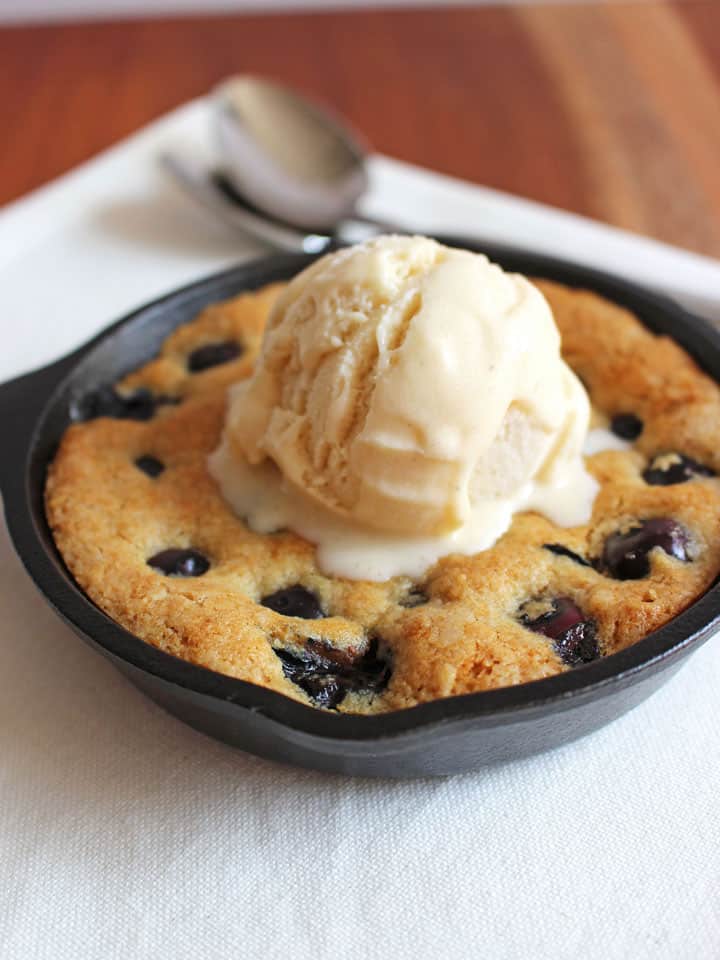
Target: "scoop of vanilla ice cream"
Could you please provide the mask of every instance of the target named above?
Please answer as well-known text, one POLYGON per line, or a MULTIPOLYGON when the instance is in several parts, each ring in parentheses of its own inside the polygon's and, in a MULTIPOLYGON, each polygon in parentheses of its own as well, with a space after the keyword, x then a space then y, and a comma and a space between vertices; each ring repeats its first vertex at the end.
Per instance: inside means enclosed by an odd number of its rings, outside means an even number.
POLYGON ((533 486, 561 487, 577 475, 590 414, 586 392, 560 356, 560 337, 549 306, 537 288, 521 276, 509 274, 480 254, 445 247, 427 238, 388 236, 326 255, 292 280, 278 299, 271 314, 257 366, 251 378, 234 388, 226 422, 225 439, 235 457, 256 466, 270 458, 292 486, 333 514, 360 525, 399 535, 441 536, 463 527, 474 513, 520 496, 530 503, 533 486))

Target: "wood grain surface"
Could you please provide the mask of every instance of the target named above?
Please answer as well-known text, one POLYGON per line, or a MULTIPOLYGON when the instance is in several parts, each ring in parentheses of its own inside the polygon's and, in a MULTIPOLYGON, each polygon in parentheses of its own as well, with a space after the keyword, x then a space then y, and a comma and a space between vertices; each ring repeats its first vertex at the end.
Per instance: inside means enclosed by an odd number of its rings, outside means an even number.
POLYGON ((330 13, 157 20, 0 29, 0 128, 3 132, 0 203, 7 202, 66 170, 183 101, 201 93, 233 72, 256 72, 279 79, 322 99, 346 115, 378 150, 444 172, 575 211, 711 255, 720 256, 720 3, 715 0, 663 2, 330 13))

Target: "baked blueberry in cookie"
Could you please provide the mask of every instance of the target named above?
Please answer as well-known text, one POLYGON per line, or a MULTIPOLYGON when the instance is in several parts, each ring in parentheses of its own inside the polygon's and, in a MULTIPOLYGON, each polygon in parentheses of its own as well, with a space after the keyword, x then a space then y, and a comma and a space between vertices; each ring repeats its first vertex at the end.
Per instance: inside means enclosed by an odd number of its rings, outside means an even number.
POLYGON ((152 555, 147 561, 148 566, 168 576, 189 577, 198 577, 206 573, 210 566, 210 562, 200 551, 190 548, 169 548, 152 555))
POLYGON ((151 419, 160 405, 178 403, 178 398, 160 394, 154 394, 148 389, 142 387, 131 392, 119 392, 110 386, 102 386, 78 398, 72 405, 71 419, 81 421, 93 419, 100 417, 107 417, 145 421, 151 419))
POLYGON ((165 470, 165 465, 158 459, 150 455, 142 455, 134 461, 136 467, 149 477, 154 478, 160 475, 165 470))
POLYGON ((644 470, 643 475, 645 482, 651 485, 666 486, 686 482, 696 477, 706 477, 715 476, 715 471, 709 467, 700 463, 688 456, 674 452, 659 455, 653 458, 649 466, 644 470))
POLYGON ((652 551, 659 550, 671 557, 684 562, 690 561, 688 532, 676 521, 670 518, 659 517, 640 521, 623 531, 614 532, 606 539, 599 565, 601 570, 620 580, 639 579, 647 576, 650 571, 650 557, 652 551))
POLYGON ((277 590, 261 599, 261 604, 283 615, 311 619, 317 619, 326 616, 316 595, 299 584, 277 590))
POLYGON ((612 432, 622 439, 633 441, 639 437, 643 429, 643 421, 633 413, 620 413, 614 415, 611 419, 610 423, 612 432))
POLYGON ((399 602, 402 607, 411 608, 423 605, 429 601, 429 597, 420 584, 413 584, 404 595, 400 598, 399 602))
POLYGON ((593 293, 548 281, 512 277, 473 254, 459 255, 421 238, 386 238, 318 260, 301 276, 211 305, 168 337, 156 357, 121 379, 76 397, 70 425, 48 470, 45 510, 58 548, 81 589, 112 618, 147 643, 208 669, 258 684, 317 709, 361 714, 391 711, 446 697, 514 685, 577 669, 636 643, 693 603, 720 574, 720 389, 674 341, 651 333, 631 312, 593 293), (582 455, 591 406, 624 443, 582 455), (508 337, 528 350, 507 350, 508 337))
POLYGON ((197 373, 206 370, 212 367, 232 361, 239 357, 242 351, 241 345, 237 341, 230 340, 206 344, 193 349, 188 358, 188 368, 190 372, 197 373))
POLYGON ((520 608, 520 622, 529 629, 552 639, 554 647, 560 658, 566 665, 573 666, 596 659, 599 655, 596 624, 591 618, 587 617, 570 597, 554 597, 552 598, 540 598, 528 601, 520 608))
POLYGON ((364 653, 359 654, 353 650, 341 651, 322 641, 308 640, 304 647, 292 652, 287 649, 274 649, 281 662, 285 676, 304 691, 317 706, 335 708, 344 700, 348 693, 355 691, 367 697, 382 691, 387 683, 390 672, 389 664, 378 655, 378 639, 373 637, 364 653))

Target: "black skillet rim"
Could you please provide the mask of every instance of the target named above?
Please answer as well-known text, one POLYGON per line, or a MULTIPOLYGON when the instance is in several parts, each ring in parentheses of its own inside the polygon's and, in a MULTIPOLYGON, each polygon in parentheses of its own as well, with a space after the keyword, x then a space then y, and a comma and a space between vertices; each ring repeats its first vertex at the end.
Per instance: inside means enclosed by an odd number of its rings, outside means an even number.
MULTIPOLYGON (((27 470, 30 452, 57 395, 80 362, 98 345, 118 329, 144 315, 166 309, 207 289, 238 279, 237 290, 250 289, 279 278, 315 259, 313 255, 280 254, 241 264, 206 277, 164 295, 132 311, 54 367, 63 365, 62 374, 38 415, 22 459, 24 470, 21 505, 6 494, 6 512, 13 539, 24 563, 47 599, 65 621, 113 656, 167 682, 260 714, 299 733, 334 741, 376 741, 468 719, 481 718, 486 726, 521 719, 528 712, 561 710, 583 699, 595 699, 610 685, 633 683, 708 637, 720 620, 720 585, 716 585, 666 625, 625 650, 558 675, 525 684, 447 698, 396 711, 371 716, 331 713, 300 703, 267 688, 210 671, 156 649, 119 626, 86 597, 59 560, 45 547, 32 506, 33 492, 27 470)), ((513 248, 454 237, 439 237, 445 243, 478 248, 508 268, 595 290, 636 311, 643 320, 646 313, 661 312, 677 324, 677 338, 703 367, 702 344, 715 352, 720 372, 720 332, 666 298, 623 279, 578 264, 513 248)), ((29 383, 50 367, 24 378, 29 383)), ((48 532, 42 509, 40 523, 48 532)))

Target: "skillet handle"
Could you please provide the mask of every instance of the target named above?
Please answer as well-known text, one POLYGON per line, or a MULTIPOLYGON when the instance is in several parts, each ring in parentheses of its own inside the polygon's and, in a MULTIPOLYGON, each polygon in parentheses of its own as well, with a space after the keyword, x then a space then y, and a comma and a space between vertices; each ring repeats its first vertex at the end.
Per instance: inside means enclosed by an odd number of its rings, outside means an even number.
POLYGON ((22 483, 25 472, 25 462, 31 439, 39 416, 55 388, 78 361, 80 355, 85 351, 81 348, 44 367, 0 384, 0 468, 0 489, 4 495, 11 485, 22 483))

